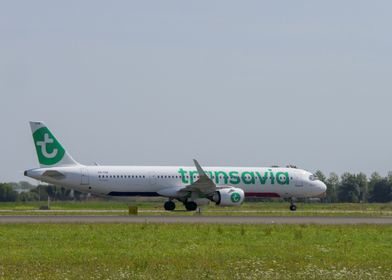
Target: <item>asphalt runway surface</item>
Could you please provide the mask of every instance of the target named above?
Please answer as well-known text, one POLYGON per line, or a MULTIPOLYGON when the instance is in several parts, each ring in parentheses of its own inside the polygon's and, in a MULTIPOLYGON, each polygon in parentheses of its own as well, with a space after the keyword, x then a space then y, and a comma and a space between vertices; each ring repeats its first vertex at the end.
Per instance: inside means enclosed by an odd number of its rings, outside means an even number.
POLYGON ((70 216, 30 216, 0 216, 0 224, 33 224, 37 223, 48 224, 78 223, 82 224, 101 223, 164 223, 169 224, 176 223, 191 224, 195 223, 216 224, 315 224, 336 225, 359 224, 392 224, 392 217, 333 217, 297 216, 293 217, 287 216, 227 216, 155 216, 70 216))

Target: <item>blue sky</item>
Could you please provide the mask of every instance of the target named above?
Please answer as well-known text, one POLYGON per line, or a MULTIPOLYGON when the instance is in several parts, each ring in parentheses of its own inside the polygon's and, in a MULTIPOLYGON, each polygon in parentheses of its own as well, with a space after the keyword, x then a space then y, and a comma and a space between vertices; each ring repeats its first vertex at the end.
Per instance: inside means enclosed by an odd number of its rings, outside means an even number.
POLYGON ((72 155, 82 163, 145 165, 190 165, 194 156, 204 165, 257 166, 294 164, 309 170, 364 172, 378 171, 383 174, 392 169, 392 153, 390 125, 392 42, 390 34, 392 4, 387 1, 127 1, 0 1, 0 116, 3 121, 3 136, 0 140, 1 168, 0 181, 22 180, 21 171, 38 165, 28 124, 29 120, 43 120, 72 155))

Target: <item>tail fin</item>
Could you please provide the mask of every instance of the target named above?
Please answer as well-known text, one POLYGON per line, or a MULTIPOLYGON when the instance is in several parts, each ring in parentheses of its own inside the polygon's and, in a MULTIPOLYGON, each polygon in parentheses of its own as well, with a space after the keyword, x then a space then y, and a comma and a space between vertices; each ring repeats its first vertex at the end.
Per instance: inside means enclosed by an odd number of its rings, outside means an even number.
POLYGON ((80 165, 72 158, 49 130, 44 123, 40 122, 30 122, 30 126, 32 131, 33 138, 39 162, 41 167, 67 166, 74 165, 80 165))

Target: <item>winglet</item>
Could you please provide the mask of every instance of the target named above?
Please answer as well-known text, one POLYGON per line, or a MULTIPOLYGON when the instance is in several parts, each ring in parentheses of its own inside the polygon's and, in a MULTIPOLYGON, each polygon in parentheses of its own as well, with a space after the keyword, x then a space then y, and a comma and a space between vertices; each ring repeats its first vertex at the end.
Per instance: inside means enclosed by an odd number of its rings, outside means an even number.
POLYGON ((202 169, 200 165, 196 159, 193 159, 195 166, 201 178, 201 176, 206 176, 206 174, 204 170, 202 169))

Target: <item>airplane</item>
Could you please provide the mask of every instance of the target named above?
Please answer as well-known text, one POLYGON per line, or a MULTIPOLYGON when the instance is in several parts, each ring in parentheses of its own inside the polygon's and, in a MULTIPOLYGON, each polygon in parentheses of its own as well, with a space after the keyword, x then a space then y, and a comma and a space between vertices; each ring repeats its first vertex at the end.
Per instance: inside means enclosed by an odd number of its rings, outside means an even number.
POLYGON ((173 211, 176 207, 175 201, 182 202, 188 211, 194 211, 200 206, 213 202, 219 206, 240 206, 244 201, 245 197, 273 197, 288 198, 290 202, 290 210, 294 212, 297 208, 295 202, 296 198, 320 197, 326 193, 326 185, 313 174, 307 171, 290 167, 283 168, 277 167, 203 167, 194 159, 194 166, 103 166, 97 165, 87 166, 79 163, 73 159, 43 122, 31 121, 30 125, 37 154, 40 168, 25 170, 24 175, 37 180, 62 187, 100 196, 119 197, 146 196, 162 196, 168 199, 164 204, 164 210, 173 211))

